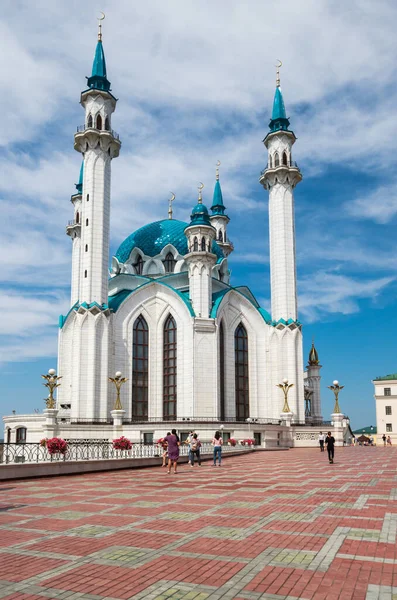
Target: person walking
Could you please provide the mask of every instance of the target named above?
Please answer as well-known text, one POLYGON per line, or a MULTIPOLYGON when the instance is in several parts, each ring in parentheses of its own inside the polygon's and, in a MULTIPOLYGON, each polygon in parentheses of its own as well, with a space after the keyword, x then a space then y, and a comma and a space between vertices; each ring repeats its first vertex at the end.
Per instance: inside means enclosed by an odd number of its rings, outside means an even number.
MULTIPOLYGON (((162 467, 166 467, 167 466, 168 450, 167 442, 165 442, 165 438, 163 438, 161 442, 162 450, 162 467)), ((169 432, 167 432, 167 436, 169 436, 172 434, 169 432)))
POLYGON ((201 442, 199 441, 197 433, 194 433, 190 442, 190 463, 191 467, 194 467, 194 460, 195 456, 196 456, 198 463, 199 466, 201 466, 201 457, 200 452, 201 442))
POLYGON ((214 437, 212 441, 212 444, 214 448, 213 457, 213 466, 216 466, 216 462, 218 457, 218 464, 219 468, 221 466, 222 448, 223 440, 219 431, 216 431, 214 437))
POLYGON ((389 436, 387 436, 387 445, 391 445, 390 446, 392 445, 391 437, 389 436))
POLYGON ((321 430, 318 437, 318 439, 320 447, 320 451, 323 452, 324 452, 324 443, 325 437, 321 430))
POLYGON ((191 430, 188 435, 188 436, 184 442, 183 443, 187 445, 188 445, 188 465, 189 463, 191 467, 192 466, 191 455, 191 442, 193 438, 194 433, 193 430, 191 430))
POLYGON ((179 456, 179 450, 180 442, 175 429, 172 429, 171 434, 166 436, 163 440, 167 443, 168 453, 168 468, 167 473, 170 474, 171 472, 171 466, 173 466, 175 475, 177 472, 177 463, 179 456))
POLYGON ((386 445, 386 441, 387 439, 385 434, 383 434, 382 438, 384 445, 385 447, 386 445))
POLYGON ((334 453, 335 439, 331 434, 329 431, 325 440, 325 444, 327 445, 327 449, 329 461, 330 464, 333 464, 334 460, 334 453))

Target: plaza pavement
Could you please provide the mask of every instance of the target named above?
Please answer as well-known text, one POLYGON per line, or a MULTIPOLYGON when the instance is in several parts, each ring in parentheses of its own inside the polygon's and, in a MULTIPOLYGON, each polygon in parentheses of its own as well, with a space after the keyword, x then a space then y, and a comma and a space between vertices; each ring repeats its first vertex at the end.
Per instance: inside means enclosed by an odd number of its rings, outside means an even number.
POLYGON ((285 452, 256 452, 250 455, 226 459, 220 469, 204 462, 201 468, 182 465, 177 476, 167 474, 161 467, 126 471, 0 483, 0 600, 102 600, 106 599, 199 600, 257 600, 261 599, 372 600, 397 599, 397 448, 348 447, 336 449, 336 463, 329 466, 325 454, 316 449, 296 449, 285 452))

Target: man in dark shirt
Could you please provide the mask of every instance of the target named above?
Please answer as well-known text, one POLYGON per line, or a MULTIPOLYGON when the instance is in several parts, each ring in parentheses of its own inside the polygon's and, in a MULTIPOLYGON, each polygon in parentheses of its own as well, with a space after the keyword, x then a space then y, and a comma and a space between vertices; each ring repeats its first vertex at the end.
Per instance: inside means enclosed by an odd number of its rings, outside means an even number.
POLYGON ((335 439, 331 434, 331 432, 328 432, 325 442, 327 446, 327 449, 329 461, 330 464, 333 464, 334 455, 334 451, 335 439))

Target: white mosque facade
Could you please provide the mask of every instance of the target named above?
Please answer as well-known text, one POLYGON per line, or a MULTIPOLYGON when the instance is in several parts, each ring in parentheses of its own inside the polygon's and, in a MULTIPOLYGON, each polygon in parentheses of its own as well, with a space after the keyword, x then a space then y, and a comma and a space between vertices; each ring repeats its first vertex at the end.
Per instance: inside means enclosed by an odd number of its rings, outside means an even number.
MULTIPOLYGON (((253 423, 260 433, 269 423, 308 424, 321 423, 320 367, 317 353, 313 345, 306 372, 303 357, 302 326, 298 319, 294 211, 294 188, 301 180, 301 172, 291 157, 296 135, 291 131, 278 79, 269 131, 263 141, 267 154, 260 182, 269 195, 270 268, 271 280, 271 314, 260 307, 249 287, 233 287, 228 262, 234 249, 229 239, 227 214, 217 171, 211 209, 207 209, 200 194, 187 222, 174 219, 170 209, 168 219, 146 224, 122 242, 109 266, 109 252, 112 160, 118 157, 122 144, 113 129, 113 116, 117 102, 110 89, 100 34, 88 87, 80 96, 85 115, 84 125, 75 134, 74 147, 83 157, 77 193, 72 196, 73 219, 66 228, 72 243, 71 307, 67 315, 60 317, 58 373, 62 378, 57 394, 57 416, 53 420, 53 432, 65 438, 112 439, 114 421, 133 439, 141 439, 144 432, 163 433, 165 428, 188 422, 190 427, 212 430, 222 424, 232 433, 253 423), (128 379, 121 389, 122 412, 114 414, 115 390, 109 378, 119 371, 128 379), (293 384, 288 395, 289 412, 284 410, 284 397, 277 385, 286 379, 293 384)), ((25 426, 28 442, 42 438, 42 415, 4 417, 8 437, 11 441, 17 428, 25 426)))

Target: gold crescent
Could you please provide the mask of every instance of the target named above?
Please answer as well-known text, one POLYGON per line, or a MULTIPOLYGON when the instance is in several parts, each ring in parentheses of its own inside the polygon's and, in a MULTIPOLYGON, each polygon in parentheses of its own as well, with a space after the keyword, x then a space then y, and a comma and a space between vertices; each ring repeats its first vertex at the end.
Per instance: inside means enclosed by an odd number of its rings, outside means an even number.
POLYGON ((97 20, 101 21, 105 19, 105 13, 104 13, 101 11, 98 13, 103 16, 97 17, 97 20))
POLYGON ((276 63, 275 67, 277 68, 280 68, 282 65, 283 64, 281 60, 279 59, 275 59, 277 60, 279 64, 277 65, 276 63))
POLYGON ((169 193, 173 196, 170 198, 170 200, 171 202, 175 200, 176 197, 174 193, 172 192, 169 193))
POLYGON ((221 161, 218 160, 216 164, 217 168, 218 167, 221 165, 221 161))
POLYGON ((201 181, 200 184, 198 187, 199 191, 200 191, 205 187, 203 183, 201 181))

